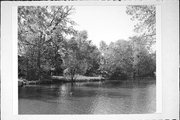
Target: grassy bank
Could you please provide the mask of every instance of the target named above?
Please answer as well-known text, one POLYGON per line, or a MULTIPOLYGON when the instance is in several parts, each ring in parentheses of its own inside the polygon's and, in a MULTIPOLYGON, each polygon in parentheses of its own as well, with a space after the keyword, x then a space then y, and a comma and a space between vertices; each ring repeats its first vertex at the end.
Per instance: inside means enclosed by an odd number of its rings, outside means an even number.
MULTIPOLYGON (((87 76, 77 75, 74 79, 73 81, 69 78, 62 76, 51 76, 51 77, 47 79, 37 80, 28 81, 24 79, 19 79, 18 82, 18 86, 29 85, 44 84, 52 84, 61 83, 76 82, 90 82, 103 81, 106 79, 100 76, 94 77, 87 76)), ((149 82, 153 82, 157 79, 154 77, 136 77, 135 79, 121 80, 112 80, 112 79, 108 81, 114 81, 135 82, 141 83, 145 82, 145 83, 149 82)), ((108 80, 107 78, 106 80, 108 80)))
POLYGON ((95 77, 86 76, 79 75, 75 76, 75 77, 73 81, 70 79, 63 76, 50 76, 52 77, 48 79, 36 80, 28 81, 24 79, 19 79, 18 81, 18 85, 19 87, 24 85, 28 85, 43 84, 49 84, 60 83, 75 82, 87 82, 102 81, 106 79, 104 78, 99 76, 95 77))
POLYGON ((73 81, 69 78, 67 78, 63 76, 54 76, 50 77, 52 78, 52 81, 56 81, 59 82, 57 81, 61 82, 59 81, 64 82, 88 82, 92 81, 90 82, 97 81, 101 81, 106 79, 100 76, 94 77, 86 76, 78 75, 76 76, 75 76, 73 81))

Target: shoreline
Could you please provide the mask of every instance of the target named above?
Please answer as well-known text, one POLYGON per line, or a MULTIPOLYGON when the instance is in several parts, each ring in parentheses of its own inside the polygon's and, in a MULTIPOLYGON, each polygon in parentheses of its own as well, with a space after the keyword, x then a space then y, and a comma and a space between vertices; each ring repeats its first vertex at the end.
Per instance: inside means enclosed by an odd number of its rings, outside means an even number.
POLYGON ((72 81, 70 80, 65 79, 63 76, 57 76, 53 77, 53 76, 49 79, 39 80, 35 80, 29 81, 25 79, 18 79, 18 87, 22 87, 26 85, 34 85, 49 84, 53 84, 68 83, 80 83, 85 82, 83 83, 93 82, 97 82, 110 81, 119 82, 117 81, 125 82, 129 83, 130 81, 131 83, 133 82, 137 83, 136 82, 140 83, 147 82, 145 83, 155 81, 157 80, 153 80, 157 78, 155 77, 138 77, 134 79, 120 80, 121 79, 117 80, 114 80, 106 79, 102 77, 90 77, 82 76, 86 79, 79 78, 72 81), (147 79, 145 80, 143 79, 147 79), (148 82, 147 80, 148 79, 148 82))

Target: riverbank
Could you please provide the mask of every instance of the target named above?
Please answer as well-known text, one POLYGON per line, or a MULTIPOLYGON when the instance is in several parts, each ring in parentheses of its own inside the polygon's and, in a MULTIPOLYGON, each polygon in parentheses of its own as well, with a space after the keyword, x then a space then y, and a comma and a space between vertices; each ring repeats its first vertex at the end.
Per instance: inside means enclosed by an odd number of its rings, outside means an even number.
POLYGON ((88 82, 92 81, 90 82, 96 81, 100 81, 105 80, 105 78, 100 76, 95 77, 85 76, 79 75, 75 77, 73 81, 69 78, 68 78, 61 76, 52 76, 51 79, 53 81, 59 82, 57 81, 62 82, 88 82))
POLYGON ((111 80, 105 79, 105 78, 100 76, 94 77, 86 76, 78 75, 78 77, 77 75, 73 81, 70 79, 66 78, 63 76, 52 76, 48 79, 36 80, 29 81, 25 79, 19 79, 18 82, 18 86, 21 87, 25 85, 30 85, 45 84, 51 84, 66 83, 72 83, 85 82, 89 83, 87 82, 91 82, 106 81, 104 80, 109 81, 119 81, 127 83, 147 83, 152 82, 154 83, 156 78, 154 77, 136 77, 135 79, 121 80, 111 80))
POLYGON ((40 80, 36 80, 28 81, 24 79, 19 79, 18 82, 18 86, 21 87, 25 85, 29 85, 42 84, 50 84, 61 83, 76 82, 92 82, 99 81, 103 81, 106 79, 100 76, 94 77, 86 76, 78 75, 78 77, 77 75, 73 81, 72 80, 67 78, 63 76, 51 76, 51 78, 47 79, 40 80))

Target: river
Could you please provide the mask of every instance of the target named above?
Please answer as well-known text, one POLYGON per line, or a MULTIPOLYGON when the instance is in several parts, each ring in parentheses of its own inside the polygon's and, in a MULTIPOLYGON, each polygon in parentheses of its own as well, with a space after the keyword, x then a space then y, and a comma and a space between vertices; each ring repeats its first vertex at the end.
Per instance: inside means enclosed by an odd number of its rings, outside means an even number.
POLYGON ((152 113, 156 112, 156 87, 155 82, 135 82, 135 83, 115 81, 106 81, 102 82, 76 83, 72 85, 71 83, 60 84, 52 85, 31 85, 19 88, 18 95, 19 102, 18 106, 18 110, 19 114, 135 114, 152 113))

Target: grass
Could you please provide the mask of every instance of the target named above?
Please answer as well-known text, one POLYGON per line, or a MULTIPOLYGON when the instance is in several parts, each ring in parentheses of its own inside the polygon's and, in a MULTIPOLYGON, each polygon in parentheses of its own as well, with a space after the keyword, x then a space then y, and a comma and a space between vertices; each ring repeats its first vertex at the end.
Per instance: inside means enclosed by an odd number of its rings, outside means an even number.
MULTIPOLYGON (((74 78, 75 83, 76 81, 79 82, 93 81, 97 81, 104 80, 104 78, 100 76, 95 77, 85 76, 80 75, 76 75, 74 78)), ((66 82, 70 81, 70 80, 69 76, 68 78, 63 76, 52 76, 52 79, 55 80, 64 81, 68 81, 66 82)))
POLYGON ((71 81, 70 77, 66 78, 68 77, 60 76, 53 76, 49 79, 36 80, 28 81, 24 79, 19 79, 18 81, 18 85, 19 87, 24 85, 28 85, 43 84, 50 84, 54 83, 69 82, 89 82, 100 81, 105 80, 103 77, 99 76, 95 77, 85 76, 80 75, 76 75, 74 78, 74 81, 71 81))

